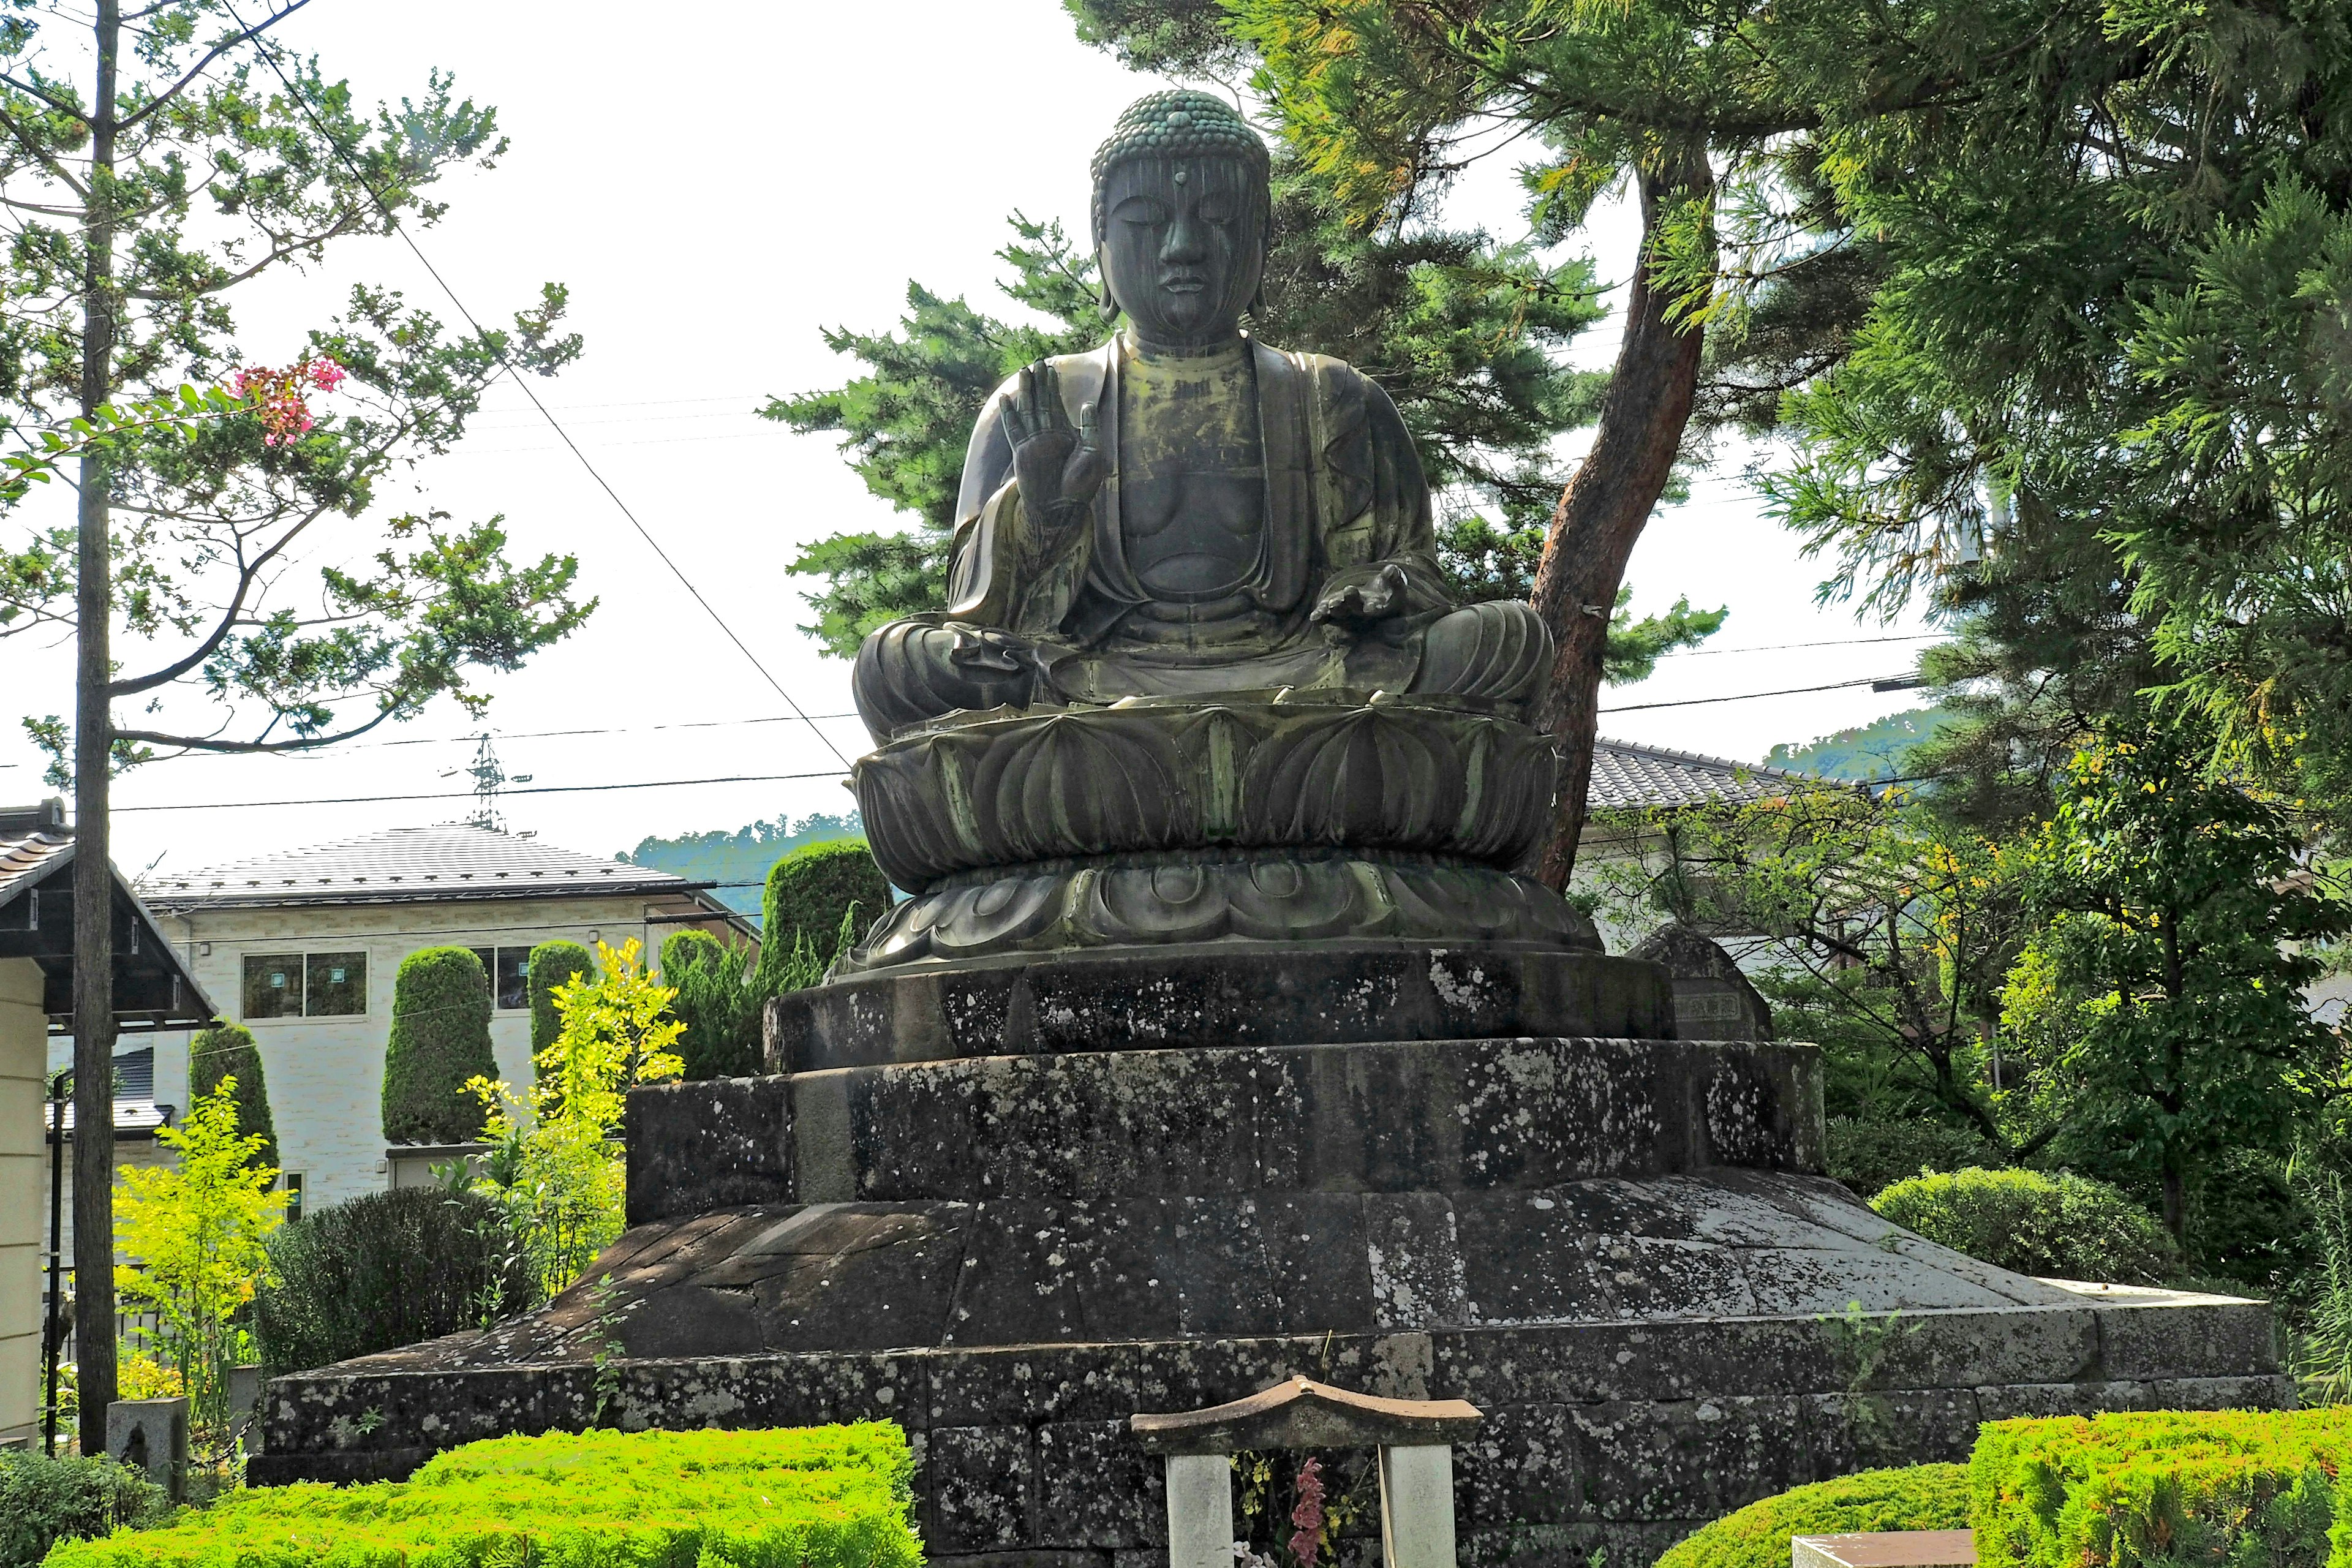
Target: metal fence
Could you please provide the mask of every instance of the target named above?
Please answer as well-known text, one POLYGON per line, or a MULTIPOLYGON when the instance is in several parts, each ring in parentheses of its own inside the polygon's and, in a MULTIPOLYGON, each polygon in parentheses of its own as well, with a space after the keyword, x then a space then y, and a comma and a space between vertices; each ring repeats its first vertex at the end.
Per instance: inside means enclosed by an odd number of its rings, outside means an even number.
MULTIPOLYGON (((120 1310, 120 1297, 114 1321, 116 1340, 123 1353, 154 1353, 161 1344, 160 1315, 152 1310, 126 1311, 120 1310)), ((73 1309, 75 1300, 74 1269, 69 1265, 61 1269, 61 1304, 63 1309, 64 1329, 59 1360, 69 1363, 77 1359, 77 1320, 73 1309)), ((40 1281, 42 1322, 47 1327, 48 1279, 45 1271, 40 1281)))

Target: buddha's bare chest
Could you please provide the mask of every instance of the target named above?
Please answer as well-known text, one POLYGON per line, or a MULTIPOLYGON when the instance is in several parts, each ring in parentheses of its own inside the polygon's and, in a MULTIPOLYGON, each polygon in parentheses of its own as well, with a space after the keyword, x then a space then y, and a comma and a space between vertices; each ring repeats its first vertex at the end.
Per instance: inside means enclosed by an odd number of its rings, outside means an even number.
POLYGON ((1121 541, 1130 571, 1152 595, 1176 602, 1197 601, 1230 592, 1254 574, 1261 557, 1265 521, 1264 470, 1253 389, 1243 384, 1154 389, 1159 395, 1122 399, 1120 468, 1121 541))

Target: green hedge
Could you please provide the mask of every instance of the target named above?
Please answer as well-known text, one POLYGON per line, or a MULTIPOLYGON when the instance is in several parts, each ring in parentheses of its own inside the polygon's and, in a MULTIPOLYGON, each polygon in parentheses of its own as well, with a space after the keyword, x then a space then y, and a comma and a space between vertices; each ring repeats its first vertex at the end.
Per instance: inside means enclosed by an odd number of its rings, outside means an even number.
POLYGON ((1878 1194, 1870 1205, 1880 1215, 1932 1241, 2008 1269, 2030 1275, 2126 1283, 2160 1283, 2179 1267, 2175 1248, 2152 1215, 2116 1187, 2071 1173, 1970 1168, 1955 1173, 1925 1174, 1895 1184, 1878 1194))
POLYGON ((759 989, 762 996, 777 994, 791 987, 787 981, 796 943, 803 941, 825 959, 833 958, 845 916, 861 935, 890 905, 889 885, 863 838, 850 838, 806 845, 782 857, 770 870, 764 888, 759 989))
POLYGON ((1656 1568, 1790 1568, 1791 1536, 1864 1531, 1959 1529, 1969 1526, 1970 1473, 1966 1466, 1948 1464, 1872 1470, 1796 1489, 1755 1503, 1706 1526, 1673 1547, 1659 1559, 1656 1568))
POLYGON ((58 1541, 99 1536, 166 1514, 172 1506, 164 1489, 108 1457, 52 1458, 35 1453, 0 1448, 0 1568, 34 1568, 58 1541))
POLYGON ((531 949, 527 961, 527 984, 531 1017, 531 1048, 534 1058, 560 1036, 562 1024, 551 994, 556 987, 578 976, 594 973, 594 960, 588 949, 577 942, 559 940, 540 943, 531 949))
POLYGON ((462 1087, 474 1077, 498 1077, 489 1032, 493 1006, 488 977, 476 953, 462 946, 438 946, 410 952, 397 972, 382 1091, 382 1125, 386 1140, 397 1143, 450 1144, 476 1141, 485 1123, 486 1109, 462 1087))
POLYGON ((267 1140, 258 1158, 260 1165, 276 1168, 280 1163, 262 1061, 252 1032, 243 1025, 217 1022, 211 1027, 193 1036, 189 1047, 189 1077, 191 1098, 213 1093, 224 1079, 235 1077, 234 1100, 236 1110, 236 1130, 240 1136, 261 1135, 267 1140))
POLYGON ((2295 1412, 2132 1412, 2080 1417, 1995 1422, 1983 1426, 1969 1468, 1979 1568, 2070 1568, 2100 1563, 2206 1563, 2243 1568, 2318 1568, 2331 1561, 2330 1531, 2337 1511, 2335 1479, 2352 1458, 2352 1408, 2335 1406, 2295 1412))
POLYGON ((168 1526, 65 1545, 48 1558, 48 1568, 509 1568, 513 1564, 690 1564, 711 1568, 919 1568, 922 1551, 910 1523, 912 1460, 903 1433, 887 1423, 794 1430, 556 1434, 476 1442, 434 1458, 405 1482, 336 1488, 309 1483, 234 1491, 204 1511, 183 1514, 168 1526))
POLYGON ((262 1363, 273 1373, 305 1370, 452 1333, 525 1309, 530 1303, 529 1268, 499 1204, 473 1193, 452 1193, 436 1185, 363 1194, 319 1210, 274 1232, 266 1244, 269 1264, 253 1297, 253 1329, 262 1363))
POLYGON ((747 950, 730 947, 705 931, 689 928, 676 931, 661 943, 659 980, 677 991, 670 1010, 685 1027, 675 1049, 684 1064, 683 1078, 691 1080, 751 1075, 761 1070, 761 995, 745 976, 747 950))

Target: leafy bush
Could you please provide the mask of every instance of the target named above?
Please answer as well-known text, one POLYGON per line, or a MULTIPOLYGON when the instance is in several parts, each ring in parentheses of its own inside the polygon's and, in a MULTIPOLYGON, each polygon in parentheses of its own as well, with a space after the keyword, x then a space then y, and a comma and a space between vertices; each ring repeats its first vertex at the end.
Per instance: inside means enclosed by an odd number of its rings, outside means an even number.
POLYGON ((683 1027, 669 1011, 676 993, 640 970, 638 941, 631 938, 617 950, 599 942, 596 974, 569 981, 553 994, 564 1026, 555 1041, 535 1057, 535 1079, 526 1101, 506 1084, 478 1078, 467 1086, 489 1113, 484 1135, 494 1146, 471 1190, 501 1205, 528 1265, 536 1303, 569 1288, 623 1228, 625 1183, 623 1154, 617 1141, 626 1090, 634 1084, 677 1078, 682 1066, 672 1049, 683 1027))
POLYGON ((447 1145, 473 1141, 481 1131, 482 1115, 478 1100, 464 1088, 471 1079, 495 1077, 497 1069, 488 1030, 493 1008, 488 978, 479 959, 466 947, 439 946, 411 952, 397 971, 382 1094, 382 1128, 388 1142, 447 1145))
POLYGON ((748 983, 748 952, 729 946, 706 931, 689 928, 675 932, 661 944, 659 980, 677 991, 670 1007, 685 1029, 675 1049, 684 1064, 683 1077, 690 1080, 749 1075, 759 1071, 761 1050, 761 994, 748 983))
POLYGON ((463 1568, 528 1563, 697 1564, 706 1568, 919 1568, 922 1551, 910 1523, 912 1460, 903 1432, 887 1422, 794 1430, 553 1434, 476 1442, 435 1457, 408 1481, 336 1489, 308 1484, 239 1490, 165 1527, 68 1545, 49 1558, 50 1568, 300 1568, 309 1565, 405 1562, 463 1568))
POLYGON ((771 869, 765 883, 758 990, 764 998, 793 988, 787 978, 796 947, 803 945, 822 952, 847 921, 862 930, 887 910, 890 901, 889 885, 864 839, 841 839, 805 846, 781 858, 771 869))
POLYGON ((213 1093, 226 1079, 235 1079, 236 1131, 240 1136, 262 1138, 256 1164, 276 1168, 278 1164, 278 1152, 261 1058, 252 1031, 241 1025, 216 1021, 213 1026, 193 1036, 189 1047, 189 1091, 193 1100, 213 1093))
POLYGON ((532 948, 527 961, 527 983, 531 1017, 530 1039, 533 1056, 553 1043, 562 1027, 553 998, 554 988, 578 976, 594 974, 594 961, 584 945, 562 940, 544 942, 532 948))
POLYGON ((161 1516, 170 1509, 168 1494, 142 1475, 106 1457, 51 1458, 31 1452, 0 1449, 0 1568, 34 1568, 58 1541, 96 1537, 161 1516))
POLYGON ((1802 1487, 1751 1504, 1704 1527, 1674 1546, 1659 1559, 1655 1568, 1789 1568, 1791 1536, 1887 1531, 1960 1529, 1969 1526, 1969 1472, 1963 1465, 1945 1464, 1872 1470, 1802 1487))
POLYGON ((254 1299, 254 1330, 262 1363, 274 1373, 305 1370, 485 1324, 527 1307, 530 1293, 523 1258, 499 1205, 483 1196, 434 1186, 370 1194, 319 1210, 273 1234, 268 1242, 268 1268, 254 1299))
POLYGON ((2352 1458, 2352 1409, 2333 1407, 2293 1412, 2138 1412, 1989 1423, 1982 1429, 1968 1471, 1979 1568, 2075 1568, 2084 1563, 2149 1563, 2316 1565, 2330 1561, 2330 1529, 2336 1512, 2334 1478, 2352 1458))
POLYGON ((1826 1126, 1827 1173, 1866 1201, 1897 1181, 1929 1172, 1988 1166, 1997 1162, 2000 1154, 1980 1134, 1948 1123, 1911 1120, 1881 1121, 1853 1117, 1832 1117, 1826 1126))
POLYGON ((2129 1283, 2160 1283, 2179 1263, 2170 1241, 2149 1214, 2116 1187, 2072 1173, 1971 1168, 1950 1173, 1927 1173, 1895 1184, 1878 1194, 1870 1205, 1883 1217, 1947 1247, 2021 1274, 2129 1283))

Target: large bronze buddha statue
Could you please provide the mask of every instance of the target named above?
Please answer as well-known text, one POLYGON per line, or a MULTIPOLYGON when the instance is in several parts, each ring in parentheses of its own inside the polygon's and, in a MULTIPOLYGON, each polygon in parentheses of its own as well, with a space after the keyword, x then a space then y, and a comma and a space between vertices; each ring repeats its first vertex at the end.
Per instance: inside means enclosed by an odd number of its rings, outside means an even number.
POLYGON ((1044 360, 1020 372, 989 400, 971 437, 958 504, 948 609, 892 623, 866 639, 853 679, 857 706, 877 740, 959 710, 1058 706, 1280 688, 1457 695, 1519 711, 1550 663, 1549 634, 1524 603, 1453 604, 1436 565, 1429 490, 1409 434, 1385 392, 1341 361, 1263 345, 1239 328, 1258 290, 1271 228, 1265 144, 1230 106, 1200 91, 1165 91, 1131 106, 1094 158, 1093 231, 1108 316, 1124 311, 1129 326, 1096 352, 1044 360))
MULTIPOLYGON (((877 746, 852 772, 873 852, 907 898, 835 963, 835 978, 937 967, 960 973, 1112 963, 1120 986, 1209 961, 1286 975, 1326 1012, 1362 1002, 1356 963, 1405 965, 1426 986, 1432 944, 1557 979, 1557 955, 1597 945, 1589 920, 1515 868, 1547 826, 1558 761, 1549 739, 1523 721, 1552 654, 1549 633, 1524 603, 1454 604, 1436 564, 1428 487, 1402 419, 1380 386, 1338 360, 1265 347, 1239 330, 1260 285, 1270 220, 1267 149, 1238 114, 1208 94, 1171 90, 1136 103, 1094 158, 1094 226, 1107 312, 1129 325, 1101 349, 1030 364, 991 397, 971 437, 959 505, 947 608, 886 625, 862 645, 853 689, 877 746)), ((849 1005, 855 984, 813 990, 811 1008, 849 1005)))

